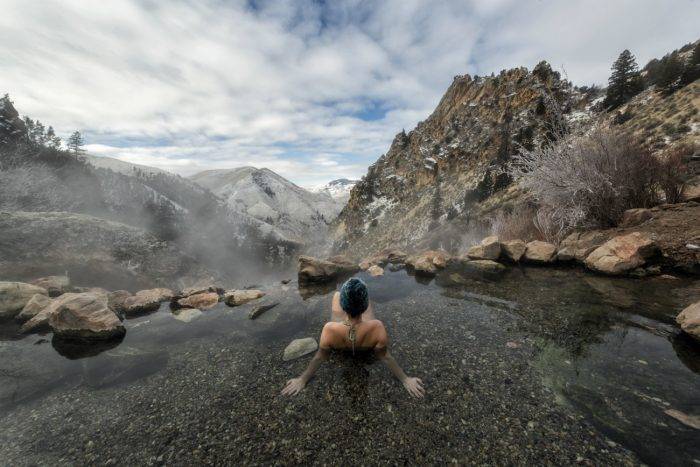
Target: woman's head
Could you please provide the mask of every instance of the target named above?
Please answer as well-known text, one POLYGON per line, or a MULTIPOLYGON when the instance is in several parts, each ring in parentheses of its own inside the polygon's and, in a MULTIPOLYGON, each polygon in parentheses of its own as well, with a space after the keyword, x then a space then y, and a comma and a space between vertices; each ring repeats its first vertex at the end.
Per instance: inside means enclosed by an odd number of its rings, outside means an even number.
POLYGON ((345 312, 352 317, 358 317, 368 308, 369 302, 367 286, 363 281, 357 278, 351 278, 342 285, 340 292, 340 305, 345 312))

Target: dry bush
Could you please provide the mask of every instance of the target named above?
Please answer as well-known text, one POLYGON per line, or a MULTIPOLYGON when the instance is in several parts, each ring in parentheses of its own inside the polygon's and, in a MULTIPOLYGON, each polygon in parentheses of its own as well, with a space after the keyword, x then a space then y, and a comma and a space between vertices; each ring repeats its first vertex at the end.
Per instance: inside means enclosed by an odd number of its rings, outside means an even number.
POLYGON ((545 239, 535 222, 537 211, 533 206, 523 206, 510 212, 500 211, 490 219, 490 226, 491 234, 498 236, 501 241, 520 239, 524 241, 539 240, 545 239))
POLYGON ((620 220, 624 211, 631 208, 648 207, 658 203, 657 161, 648 150, 642 147, 637 140, 627 135, 598 126, 585 134, 571 134, 531 151, 524 149, 515 157, 509 167, 510 174, 522 187, 528 191, 540 207, 536 222, 549 238, 558 238, 574 227, 608 227, 616 225, 620 220))
POLYGON ((679 144, 669 148, 661 155, 658 165, 658 174, 660 186, 664 193, 666 202, 669 203, 677 203, 683 201, 683 193, 687 179, 687 166, 684 160, 695 152, 692 144, 679 144))

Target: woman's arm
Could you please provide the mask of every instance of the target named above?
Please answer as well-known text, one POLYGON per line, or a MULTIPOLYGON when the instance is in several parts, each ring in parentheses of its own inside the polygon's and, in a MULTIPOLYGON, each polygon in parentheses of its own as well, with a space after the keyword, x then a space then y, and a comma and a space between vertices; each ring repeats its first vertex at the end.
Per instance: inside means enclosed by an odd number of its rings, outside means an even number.
POLYGON ((330 336, 325 325, 321 334, 319 348, 303 373, 299 377, 291 379, 287 382, 281 393, 283 395, 295 395, 299 393, 313 376, 322 363, 328 359, 330 347, 330 336))
POLYGON ((379 340, 378 344, 375 348, 375 353, 379 359, 381 359, 389 369, 394 376, 399 380, 407 391, 414 397, 420 398, 425 395, 425 390, 421 379, 407 376, 390 353, 387 346, 388 342, 388 337, 382 325, 383 336, 379 340))

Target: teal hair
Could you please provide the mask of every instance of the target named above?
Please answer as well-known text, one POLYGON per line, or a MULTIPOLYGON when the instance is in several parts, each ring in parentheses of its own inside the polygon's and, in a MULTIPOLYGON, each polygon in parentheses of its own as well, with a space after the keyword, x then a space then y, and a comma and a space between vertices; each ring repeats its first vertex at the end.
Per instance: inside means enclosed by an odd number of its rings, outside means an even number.
POLYGON ((366 284, 361 280, 357 278, 351 278, 344 283, 340 291, 340 304, 343 310, 352 317, 356 317, 360 315, 368 308, 369 304, 368 290, 366 284))

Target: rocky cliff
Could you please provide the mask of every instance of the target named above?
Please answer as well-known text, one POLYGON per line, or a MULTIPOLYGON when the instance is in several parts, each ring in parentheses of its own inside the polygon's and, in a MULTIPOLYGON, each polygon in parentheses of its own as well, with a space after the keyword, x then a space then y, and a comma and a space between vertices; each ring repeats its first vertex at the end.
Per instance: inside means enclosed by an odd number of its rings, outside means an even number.
POLYGON ((431 115, 409 132, 396 135, 387 153, 369 168, 367 175, 353 188, 348 203, 334 224, 335 248, 343 252, 351 246, 355 254, 367 254, 388 246, 408 247, 428 238, 430 233, 450 225, 457 233, 467 223, 471 213, 483 208, 479 205, 498 194, 505 196, 511 180, 500 171, 520 146, 529 147, 540 144, 557 128, 563 125, 579 124, 591 118, 590 105, 595 95, 587 95, 574 88, 546 63, 542 61, 531 72, 524 68, 511 69, 490 77, 457 76, 431 115))

